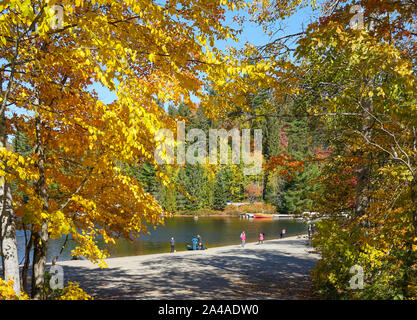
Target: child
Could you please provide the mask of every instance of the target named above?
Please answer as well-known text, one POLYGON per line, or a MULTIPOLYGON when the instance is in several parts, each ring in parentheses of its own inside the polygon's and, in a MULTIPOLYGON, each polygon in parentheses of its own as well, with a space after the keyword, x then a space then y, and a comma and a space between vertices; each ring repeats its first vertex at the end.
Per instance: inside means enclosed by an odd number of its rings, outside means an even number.
POLYGON ((240 245, 243 247, 244 247, 246 239, 245 231, 243 231, 240 236, 242 244, 240 245))

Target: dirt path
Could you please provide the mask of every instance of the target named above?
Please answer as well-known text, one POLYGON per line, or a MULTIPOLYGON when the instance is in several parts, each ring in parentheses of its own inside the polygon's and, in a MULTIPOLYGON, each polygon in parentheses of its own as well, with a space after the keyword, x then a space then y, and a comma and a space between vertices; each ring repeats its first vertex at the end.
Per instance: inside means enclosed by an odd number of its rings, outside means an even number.
POLYGON ((318 258, 317 254, 311 253, 312 249, 306 246, 307 241, 305 237, 291 237, 284 239, 266 241, 261 246, 251 242, 242 248, 238 245, 214 248, 203 251, 186 251, 180 252, 107 259, 108 269, 100 269, 88 261, 72 261, 58 262, 64 267, 65 281, 78 281, 83 289, 97 299, 309 299, 313 298, 309 273, 314 267, 318 258))

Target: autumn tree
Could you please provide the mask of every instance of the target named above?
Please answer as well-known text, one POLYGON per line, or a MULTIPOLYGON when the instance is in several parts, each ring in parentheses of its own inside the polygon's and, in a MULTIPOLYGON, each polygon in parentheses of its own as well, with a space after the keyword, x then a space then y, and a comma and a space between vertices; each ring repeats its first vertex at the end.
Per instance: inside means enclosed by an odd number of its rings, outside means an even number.
MULTIPOLYGON (((415 197, 415 174, 414 163, 416 148, 415 118, 416 84, 416 7, 412 0, 390 2, 370 0, 366 1, 325 1, 319 18, 304 30, 275 39, 261 48, 259 56, 272 55, 276 61, 273 65, 276 73, 287 62, 287 77, 292 76, 293 92, 277 85, 273 89, 285 97, 301 102, 298 117, 316 119, 327 142, 328 153, 325 158, 319 159, 322 171, 319 179, 321 187, 317 197, 312 196, 321 212, 328 216, 319 223, 319 231, 314 244, 322 255, 313 277, 321 289, 329 289, 333 294, 351 297, 392 298, 412 298, 416 296, 416 247, 417 233, 415 197), (348 291, 349 269, 356 263, 362 265, 367 276, 365 291, 348 291), (289 55, 294 49, 296 62, 289 55)), ((303 0, 285 1, 277 0, 255 7, 253 11, 255 17, 267 30, 311 3, 303 0)), ((311 7, 318 10, 314 2, 311 7)))
MULTIPOLYGON (((361 15, 360 11, 350 10, 357 2, 340 1, 334 4, 329 14, 310 26, 299 44, 297 57, 303 61, 303 66, 306 70, 303 88, 308 96, 310 112, 325 115, 323 123, 328 131, 328 136, 333 152, 333 161, 329 162, 329 166, 343 165, 326 177, 338 188, 345 191, 335 195, 340 209, 331 213, 335 218, 322 223, 316 245, 322 250, 324 263, 319 265, 315 278, 321 283, 345 293, 348 268, 338 279, 331 279, 329 265, 336 269, 341 263, 350 268, 354 262, 363 264, 367 270, 369 287, 362 294, 377 297, 415 297, 415 243, 417 232, 415 201, 414 163, 415 155, 415 119, 414 113, 416 97, 415 84, 415 26, 411 22, 416 13, 415 8, 407 0, 389 4, 381 1, 361 1, 363 19, 355 23, 353 14, 361 15), (401 229, 400 233, 387 239, 384 228, 401 229), (336 254, 336 243, 343 244, 345 251, 336 254), (403 266, 400 274, 393 261, 402 261, 403 266), (350 158, 350 165, 346 167, 347 160, 341 162, 340 157, 350 158), (349 198, 337 198, 349 191, 349 198), (339 217, 342 212, 348 215, 347 219, 339 217), (351 245, 361 249, 350 250, 351 245), (349 239, 348 233, 355 235, 349 239), (338 225, 343 227, 336 232, 338 225), (362 256, 367 251, 368 257, 362 256), (350 179, 342 178, 349 175, 350 179), (384 286, 390 290, 383 290, 384 286)), ((330 182, 325 182, 327 192, 335 192, 329 190, 330 182)), ((322 210, 327 211, 326 206, 332 206, 329 200, 322 210)))
MULTIPOLYGON (((14 0, 0 4, 1 75, 0 146, 2 161, 1 182, 1 229, 3 266, 6 278, 14 279, 16 293, 20 288, 17 262, 16 223, 18 218, 31 233, 33 243, 32 298, 42 298, 48 239, 70 234, 78 244, 72 255, 83 255, 104 267, 103 259, 108 255, 97 246, 96 239, 100 236, 107 242, 113 242, 116 237, 132 238, 147 232, 148 225, 162 224, 162 208, 151 194, 147 193, 139 182, 124 172, 122 165, 135 165, 146 162, 154 167, 156 178, 168 185, 168 178, 154 160, 155 132, 162 128, 175 129, 175 123, 163 108, 164 103, 192 104, 191 95, 203 98, 202 79, 223 87, 225 77, 234 78, 230 66, 241 67, 239 61, 214 48, 216 40, 234 37, 236 32, 224 25, 225 10, 242 9, 245 3, 239 1, 202 2, 198 1, 169 1, 160 5, 150 1, 49 1, 35 0, 30 2, 14 0), (23 156, 6 149, 7 137, 20 131, 34 149, 33 153, 23 156), (117 101, 105 105, 89 87, 93 82, 116 93, 117 101), (24 112, 12 117, 6 116, 6 110, 21 108, 24 112), (10 182, 17 183, 17 193, 12 201, 10 182), (25 194, 29 201, 23 199, 17 194, 25 194)), ((237 81, 230 81, 229 86, 235 82, 236 92, 241 90, 237 81)), ((262 64, 252 72, 262 71, 266 66, 262 64)))

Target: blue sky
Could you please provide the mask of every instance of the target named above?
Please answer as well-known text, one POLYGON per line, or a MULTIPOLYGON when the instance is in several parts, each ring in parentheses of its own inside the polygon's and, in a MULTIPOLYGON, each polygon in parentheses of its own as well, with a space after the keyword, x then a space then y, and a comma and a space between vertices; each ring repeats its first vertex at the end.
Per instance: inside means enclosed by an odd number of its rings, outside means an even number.
MULTIPOLYGON (((235 43, 234 41, 218 41, 215 46, 223 51, 227 45, 240 48, 247 42, 253 45, 258 46, 265 44, 276 38, 295 33, 297 33, 305 29, 313 17, 312 9, 309 7, 301 10, 290 18, 283 21, 281 26, 283 30, 271 37, 264 33, 261 26, 248 21, 243 25, 241 34, 239 37, 239 43, 235 43)), ((115 93, 110 91, 106 88, 97 83, 90 86, 90 89, 93 89, 98 93, 99 99, 105 103, 110 103, 116 99, 115 93)), ((226 16, 226 22, 228 26, 238 27, 232 20, 233 14, 229 13, 226 16)))

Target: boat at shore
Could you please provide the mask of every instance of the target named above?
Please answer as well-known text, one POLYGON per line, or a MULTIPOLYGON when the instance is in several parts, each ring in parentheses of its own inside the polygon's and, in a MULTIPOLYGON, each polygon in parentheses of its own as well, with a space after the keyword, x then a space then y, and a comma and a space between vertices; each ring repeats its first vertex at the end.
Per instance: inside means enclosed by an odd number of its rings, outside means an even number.
POLYGON ((304 219, 301 217, 297 217, 296 215, 290 214, 277 214, 257 213, 245 213, 240 215, 241 218, 254 219, 254 218, 261 219, 285 219, 283 218, 292 219, 304 219))
POLYGON ((270 214, 256 213, 258 214, 254 214, 253 217, 256 218, 263 218, 272 219, 274 218, 274 214, 270 214))

